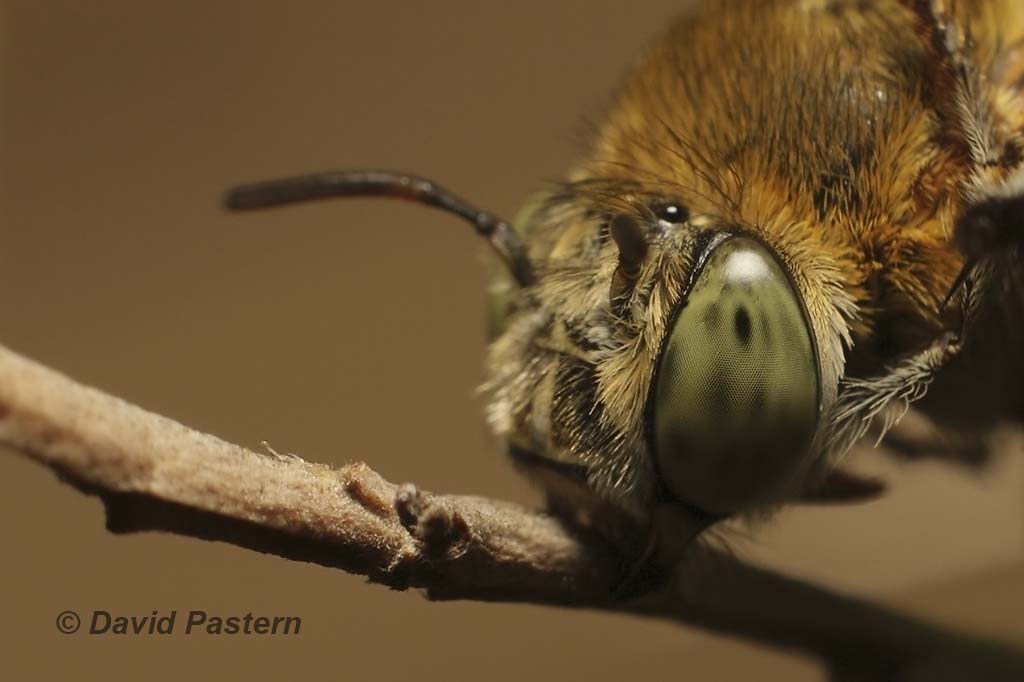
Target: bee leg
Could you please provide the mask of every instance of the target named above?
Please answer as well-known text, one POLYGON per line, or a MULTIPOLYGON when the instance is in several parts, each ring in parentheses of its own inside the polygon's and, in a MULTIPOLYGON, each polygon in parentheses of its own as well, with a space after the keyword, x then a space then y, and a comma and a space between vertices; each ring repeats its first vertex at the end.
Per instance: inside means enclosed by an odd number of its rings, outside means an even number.
POLYGON ((954 72, 960 68, 964 59, 962 52, 963 39, 956 30, 955 25, 945 11, 943 0, 900 0, 900 3, 915 15, 917 26, 917 31, 933 54, 939 60, 937 66, 942 70, 954 72))
POLYGON ((1008 196, 993 196, 970 207, 957 222, 954 231, 954 238, 957 245, 969 262, 978 260, 992 253, 1002 251, 1011 246, 1024 241, 1024 186, 1019 194, 1008 196))
POLYGON ((944 310, 955 297, 960 296, 966 317, 973 317, 982 291, 1001 279, 1011 283, 1010 288, 1024 290, 1024 279, 1021 274, 1024 269, 1024 167, 1014 173, 1001 185, 980 190, 981 196, 963 213, 954 226, 954 242, 965 260, 960 273, 951 287, 944 304, 944 310))
POLYGON ((923 349, 908 356, 887 369, 883 375, 846 380, 840 390, 840 396, 830 409, 828 420, 829 426, 821 449, 832 462, 844 455, 856 442, 874 428, 878 434, 878 442, 909 411, 910 405, 924 396, 935 375, 961 353, 966 318, 965 314, 958 325, 958 331, 943 332, 923 349))
POLYGON ((985 78, 967 54, 972 36, 962 30, 949 14, 952 3, 941 0, 901 0, 901 4, 915 15, 917 32, 930 56, 933 106, 948 137, 958 149, 965 165, 962 169, 969 177, 964 190, 971 200, 970 205, 954 225, 954 242, 965 258, 964 266, 949 291, 943 309, 947 308, 952 299, 963 292, 972 279, 977 279, 989 256, 1001 253, 1014 246, 1024 244, 1024 152, 1018 135, 999 134, 993 121, 997 114, 979 100, 977 93, 985 90, 985 78))
POLYGON ((624 516, 619 510, 598 504, 580 506, 579 501, 569 499, 562 495, 546 493, 546 512, 555 517, 578 533, 594 533, 614 547, 621 562, 618 568, 618 577, 613 583, 610 590, 612 601, 621 601, 644 592, 657 580, 658 571, 654 561, 658 548, 658 528, 653 524, 645 527, 624 516))
POLYGON ((652 585, 664 579, 687 551, 697 543, 702 532, 721 518, 703 513, 674 502, 660 504, 655 511, 652 524, 646 529, 645 541, 640 552, 633 554, 633 561, 625 568, 622 578, 613 589, 613 594, 618 601, 646 592, 652 585))
POLYGON ((646 529, 645 541, 639 554, 628 564, 623 568, 621 576, 612 587, 613 600, 622 601, 643 593, 655 579, 655 574, 653 558, 656 554, 658 544, 656 527, 652 525, 646 529))
POLYGON ((966 210, 954 227, 954 242, 965 258, 965 263, 946 299, 947 303, 958 294, 975 278, 975 274, 990 256, 1011 254, 1014 249, 1018 249, 1016 268, 1020 267, 1020 250, 1024 245, 1024 171, 1018 171, 1007 184, 992 191, 991 196, 980 200, 966 210))
POLYGON ((931 91, 931 103, 939 117, 948 139, 958 148, 968 166, 963 170, 974 171, 987 167, 993 160, 993 151, 988 144, 979 144, 980 132, 986 128, 985 115, 968 104, 978 99, 972 94, 979 89, 980 79, 977 69, 966 52, 967 38, 947 12, 946 3, 941 0, 901 0, 901 4, 913 14, 916 20, 916 30, 929 57, 930 79, 934 85, 931 91))

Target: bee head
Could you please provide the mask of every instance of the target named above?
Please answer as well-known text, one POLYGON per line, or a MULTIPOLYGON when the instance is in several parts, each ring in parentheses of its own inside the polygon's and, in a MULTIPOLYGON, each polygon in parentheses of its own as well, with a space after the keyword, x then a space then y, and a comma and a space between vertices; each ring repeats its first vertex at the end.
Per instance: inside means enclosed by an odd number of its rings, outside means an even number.
POLYGON ((667 182, 646 185, 631 177, 582 178, 557 188, 516 227, 528 237, 538 277, 492 352, 493 423, 522 447, 586 463, 588 483, 604 495, 643 510, 659 499, 675 501, 715 517, 774 504, 789 495, 805 473, 822 408, 821 374, 815 333, 803 294, 773 246, 723 208, 688 202, 684 190, 667 182))

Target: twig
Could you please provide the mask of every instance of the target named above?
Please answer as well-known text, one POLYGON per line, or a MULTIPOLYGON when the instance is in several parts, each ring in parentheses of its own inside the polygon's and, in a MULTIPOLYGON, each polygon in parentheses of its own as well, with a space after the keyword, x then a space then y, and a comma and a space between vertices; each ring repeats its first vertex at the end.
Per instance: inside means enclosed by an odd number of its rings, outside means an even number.
POLYGON ((621 558, 601 538, 549 516, 514 505, 475 497, 438 495, 387 482, 362 462, 335 469, 297 459, 261 455, 201 433, 78 383, 0 347, 0 442, 52 468, 79 490, 99 496, 106 505, 108 530, 117 533, 157 530, 228 542, 256 550, 344 569, 396 589, 422 588, 431 599, 471 599, 596 608, 665 618, 821 657, 839 680, 927 680, 939 669, 947 680, 1024 680, 1024 657, 994 644, 945 632, 880 608, 745 565, 729 555, 697 543, 639 594, 623 595, 621 558))

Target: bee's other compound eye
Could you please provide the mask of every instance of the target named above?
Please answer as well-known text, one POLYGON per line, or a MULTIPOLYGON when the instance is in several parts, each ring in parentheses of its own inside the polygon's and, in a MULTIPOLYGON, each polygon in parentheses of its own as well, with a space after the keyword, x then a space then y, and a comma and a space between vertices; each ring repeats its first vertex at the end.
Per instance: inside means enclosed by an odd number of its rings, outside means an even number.
POLYGON ((817 363, 809 325, 797 293, 780 265, 766 247, 751 238, 735 237, 720 244, 709 256, 664 341, 653 393, 652 443, 661 473, 672 496, 712 513, 729 514, 780 498, 801 470, 818 415, 817 363))
POLYGON ((657 201, 651 205, 651 211, 659 220, 669 224, 679 224, 684 223, 689 219, 689 214, 686 208, 681 204, 670 201, 657 201))

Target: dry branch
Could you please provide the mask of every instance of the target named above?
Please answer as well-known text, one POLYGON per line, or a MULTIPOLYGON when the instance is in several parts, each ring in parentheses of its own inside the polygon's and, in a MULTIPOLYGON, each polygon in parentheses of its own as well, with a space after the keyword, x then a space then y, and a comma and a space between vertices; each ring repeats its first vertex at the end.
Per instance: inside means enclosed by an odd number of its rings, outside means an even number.
POLYGON ((52 468, 76 488, 102 498, 107 510, 107 528, 116 533, 157 530, 228 542, 256 550, 343 569, 397 589, 422 588, 430 598, 526 602, 630 612, 677 621, 821 657, 839 680, 930 680, 941 670, 943 680, 1024 680, 1024 656, 990 643, 940 630, 875 606, 749 566, 697 542, 662 572, 649 575, 642 592, 622 592, 623 561, 602 539, 544 514, 506 503, 473 497, 437 495, 385 481, 363 463, 350 464, 337 469, 291 457, 258 454, 201 433, 78 383, 0 347, 0 442, 52 468))

